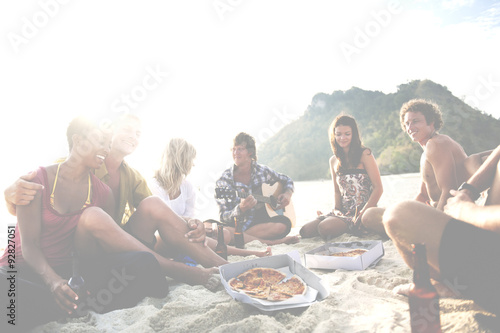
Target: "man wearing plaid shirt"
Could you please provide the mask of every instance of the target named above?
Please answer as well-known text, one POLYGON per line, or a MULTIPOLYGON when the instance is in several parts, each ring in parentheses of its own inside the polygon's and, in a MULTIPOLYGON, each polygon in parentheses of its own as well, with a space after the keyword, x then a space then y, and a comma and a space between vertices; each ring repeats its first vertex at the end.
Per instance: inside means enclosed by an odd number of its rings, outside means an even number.
POLYGON ((232 152, 234 165, 223 172, 222 176, 216 183, 217 190, 227 194, 216 198, 219 206, 220 218, 225 224, 230 232, 233 239, 235 218, 243 225, 242 229, 245 233, 245 243, 256 239, 270 245, 282 243, 296 243, 299 239, 295 236, 284 237, 290 232, 292 225, 290 219, 281 215, 269 217, 265 209, 261 209, 256 198, 251 194, 260 194, 262 184, 273 185, 277 182, 281 183, 283 189, 277 200, 280 207, 284 209, 289 203, 294 190, 293 182, 290 177, 276 172, 268 167, 257 163, 255 139, 247 133, 242 132, 235 137, 232 152))

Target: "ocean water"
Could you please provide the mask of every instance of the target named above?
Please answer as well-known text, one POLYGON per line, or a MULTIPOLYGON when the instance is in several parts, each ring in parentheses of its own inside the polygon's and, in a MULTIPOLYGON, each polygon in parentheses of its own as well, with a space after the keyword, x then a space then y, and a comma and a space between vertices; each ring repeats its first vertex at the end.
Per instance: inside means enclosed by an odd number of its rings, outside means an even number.
MULTIPOLYGON (((299 227, 309 221, 314 219, 318 210, 324 213, 331 211, 334 205, 334 186, 332 180, 318 180, 316 181, 311 181, 295 182, 295 192, 292 198, 294 205, 297 220, 296 227, 299 227)), ((400 201, 414 199, 419 191, 421 179, 418 173, 411 174, 391 175, 382 176, 382 183, 384 190, 383 194, 378 204, 379 207, 386 207, 391 205, 400 201)))
MULTIPOLYGON (((292 198, 296 216, 296 229, 307 222, 315 218, 318 210, 327 213, 333 208, 334 200, 334 189, 332 180, 317 180, 315 181, 301 181, 295 182, 295 192, 292 198)), ((382 180, 384 191, 378 205, 380 207, 386 207, 403 200, 413 199, 418 192, 420 185, 420 177, 418 173, 411 174, 391 175, 382 176, 382 180)), ((16 218, 8 214, 4 204, 1 204, 0 213, 2 217, 0 224, 0 249, 4 248, 7 241, 7 226, 15 224, 16 218)), ((214 200, 211 197, 198 213, 199 219, 204 220, 209 218, 218 219, 218 209, 214 200)))

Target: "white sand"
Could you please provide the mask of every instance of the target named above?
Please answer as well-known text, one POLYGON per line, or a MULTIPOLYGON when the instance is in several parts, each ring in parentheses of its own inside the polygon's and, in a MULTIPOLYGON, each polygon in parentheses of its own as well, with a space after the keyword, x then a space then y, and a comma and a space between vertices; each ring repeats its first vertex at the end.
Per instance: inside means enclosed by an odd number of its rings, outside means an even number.
MULTIPOLYGON (((146 298, 133 308, 120 310, 101 315, 93 313, 78 319, 72 319, 65 323, 52 322, 34 330, 38 332, 232 332, 410 332, 407 297, 393 294, 392 289, 401 284, 412 282, 412 272, 404 263, 390 240, 384 240, 385 255, 376 267, 361 271, 351 271, 339 270, 333 271, 313 270, 324 282, 330 292, 329 297, 303 310, 285 311, 272 315, 262 314, 251 306, 233 300, 221 286, 216 292, 211 292, 200 286, 194 287, 183 284, 172 284, 169 295, 165 299, 146 298)), ((444 332, 488 332, 475 321, 474 315, 483 311, 471 301, 459 299, 440 299, 442 328, 444 332)), ((320 238, 302 240, 299 244, 273 246, 273 254, 282 254, 295 250, 304 253, 324 243, 320 238)), ((314 216, 316 209, 328 209, 310 203, 308 208, 297 209, 298 222, 314 216), (308 216, 303 215, 307 210, 308 216)), ((409 180, 405 178, 390 178, 384 177, 384 188, 399 188, 409 180)), ((304 183, 297 187, 295 202, 306 202, 307 190, 302 193, 298 189, 309 189, 313 184, 304 183)), ((386 206, 392 202, 407 198, 391 191, 393 197, 384 196, 380 206, 386 206)), ((347 234, 334 239, 334 241, 351 241, 360 239, 347 234)), ((259 242, 252 242, 246 246, 250 249, 265 249, 259 242)), ((253 259, 231 256, 230 262, 253 259)), ((324 183, 325 188, 331 186, 329 181, 324 183)), ((316 204, 322 200, 311 198, 316 204)), ((382 239, 377 236, 373 236, 368 239, 382 239)), ((418 182, 413 176, 412 183, 418 182)), ((298 233, 296 227, 292 232, 298 233)))
MULTIPOLYGON (((202 287, 194 287, 183 284, 172 284, 170 294, 165 299, 146 298, 134 308, 120 310, 101 315, 92 313, 85 317, 71 320, 66 323, 50 323, 36 329, 34 332, 227 332, 410 332, 407 297, 393 294, 392 289, 401 284, 411 282, 412 273, 406 266, 396 251, 391 241, 384 241, 385 255, 376 267, 363 271, 349 271, 339 270, 333 271, 313 270, 324 282, 330 292, 329 298, 314 304, 305 310, 284 311, 271 316, 259 313, 255 308, 232 299, 222 287, 215 292, 211 292, 202 287)), ((440 299, 442 328, 444 332, 488 332, 481 329, 474 318, 474 314, 483 311, 470 301, 458 299, 440 299)), ((296 249, 303 253, 322 244, 319 238, 303 240, 297 245, 280 245, 272 247, 274 254, 281 254, 296 249)), ((339 241, 359 240, 359 238, 348 235, 344 235, 334 240, 339 241)), ((259 242, 253 242, 247 248, 263 248, 259 242)), ((231 262, 249 259, 240 257, 230 257, 231 262)))

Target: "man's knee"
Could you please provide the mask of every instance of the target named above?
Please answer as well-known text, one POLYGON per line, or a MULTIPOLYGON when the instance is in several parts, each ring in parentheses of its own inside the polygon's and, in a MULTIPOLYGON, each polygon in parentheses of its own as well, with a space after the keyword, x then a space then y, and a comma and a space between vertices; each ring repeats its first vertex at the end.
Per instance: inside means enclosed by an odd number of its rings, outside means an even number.
POLYGON ((276 223, 276 227, 279 233, 282 234, 286 232, 288 228, 284 223, 276 223))
POLYGON ((408 226, 412 224, 412 219, 418 212, 419 208, 421 208, 422 204, 416 201, 403 201, 392 206, 386 209, 382 217, 382 222, 387 233, 390 234, 398 231, 399 230, 408 228, 408 226))
POLYGON ((278 237, 282 237, 286 236, 287 226, 283 223, 275 222, 271 224, 270 225, 270 235, 271 233, 273 238, 278 237))
POLYGON ((137 211, 139 211, 143 213, 150 214, 154 213, 160 206, 162 202, 161 198, 160 198, 156 196, 151 196, 146 198, 141 201, 137 208, 137 211))
POLYGON ((141 214, 145 215, 153 219, 158 219, 156 220, 162 219, 170 213, 173 213, 166 203, 160 198, 156 196, 151 196, 142 200, 137 208, 137 212, 141 214))

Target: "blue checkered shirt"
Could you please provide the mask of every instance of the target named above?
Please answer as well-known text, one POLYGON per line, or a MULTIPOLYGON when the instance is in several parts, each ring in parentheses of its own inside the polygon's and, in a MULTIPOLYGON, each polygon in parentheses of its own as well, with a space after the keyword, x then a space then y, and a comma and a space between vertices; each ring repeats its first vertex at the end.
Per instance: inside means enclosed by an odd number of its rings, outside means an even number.
POLYGON ((223 172, 222 176, 217 180, 216 185, 217 189, 225 190, 228 194, 222 198, 215 198, 219 207, 220 216, 220 220, 229 226, 234 226, 234 217, 238 218, 238 221, 243 223, 243 231, 249 228, 253 221, 256 209, 255 207, 243 213, 238 206, 242 199, 236 194, 244 192, 251 195, 253 189, 260 188, 262 184, 267 184, 272 185, 279 181, 283 186, 283 192, 289 190, 294 191, 294 185, 291 178, 283 174, 278 173, 266 166, 252 161, 251 170, 251 177, 250 184, 248 185, 234 181, 233 171, 235 166, 234 165, 223 172))

